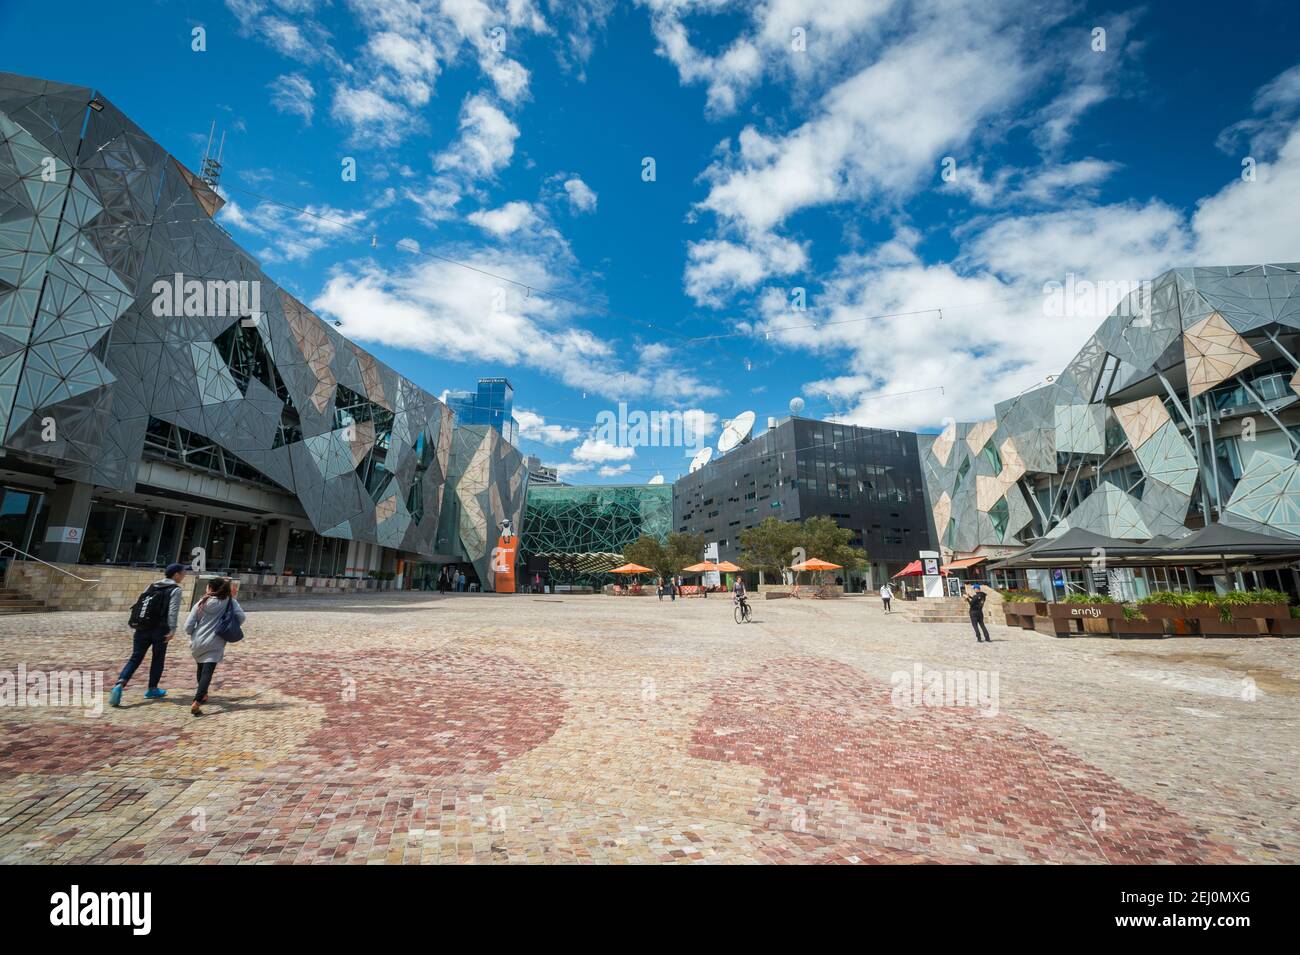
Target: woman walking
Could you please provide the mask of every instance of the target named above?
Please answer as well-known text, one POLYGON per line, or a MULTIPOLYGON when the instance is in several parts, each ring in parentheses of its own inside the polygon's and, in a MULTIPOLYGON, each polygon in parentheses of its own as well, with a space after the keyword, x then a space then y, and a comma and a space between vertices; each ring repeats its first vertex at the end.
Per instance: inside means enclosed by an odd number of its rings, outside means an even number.
POLYGON ((241 625, 247 617, 235 597, 239 584, 221 576, 208 581, 206 593, 190 611, 184 628, 190 639, 190 648, 197 665, 197 686, 190 713, 194 716, 202 716, 201 704, 206 703, 212 677, 218 663, 223 660, 227 639, 217 633, 218 627, 227 608, 231 608, 235 620, 241 625))

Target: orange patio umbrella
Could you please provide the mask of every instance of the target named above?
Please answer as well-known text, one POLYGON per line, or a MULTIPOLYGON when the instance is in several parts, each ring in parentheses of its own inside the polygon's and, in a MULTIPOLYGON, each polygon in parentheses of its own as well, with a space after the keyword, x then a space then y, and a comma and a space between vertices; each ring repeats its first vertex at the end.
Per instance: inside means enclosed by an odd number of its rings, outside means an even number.
POLYGON ((651 573, 653 569, 634 563, 629 563, 613 569, 609 573, 620 574, 630 574, 651 573))
POLYGON ((741 568, 734 564, 726 561, 718 562, 712 562, 706 560, 687 567, 683 568, 683 572, 695 573, 703 573, 712 571, 732 573, 741 571, 741 568))
POLYGON ((842 565, 832 563, 815 558, 810 558, 800 563, 791 565, 791 570, 796 571, 827 571, 831 570, 842 569, 842 565))

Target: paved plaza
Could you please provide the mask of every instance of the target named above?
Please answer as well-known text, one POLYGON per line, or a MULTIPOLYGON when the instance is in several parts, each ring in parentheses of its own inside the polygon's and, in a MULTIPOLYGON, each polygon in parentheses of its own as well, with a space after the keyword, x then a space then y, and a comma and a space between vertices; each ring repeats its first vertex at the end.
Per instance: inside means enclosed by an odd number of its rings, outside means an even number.
MULTIPOLYGON (((993 626, 993 644, 977 644, 966 626, 913 624, 869 599, 756 601, 753 623, 736 626, 728 600, 537 596, 378 594, 264 602, 250 606, 246 641, 228 649, 203 717, 188 714, 195 670, 183 635, 172 643, 162 701, 144 701, 146 661, 119 708, 94 715, 66 705, 0 706, 0 862, 208 863, 705 862, 1185 863, 1300 862, 1300 639, 1061 639, 993 626)), ((131 648, 124 613, 64 613, 0 617, 0 673, 104 670, 105 693, 131 648)))

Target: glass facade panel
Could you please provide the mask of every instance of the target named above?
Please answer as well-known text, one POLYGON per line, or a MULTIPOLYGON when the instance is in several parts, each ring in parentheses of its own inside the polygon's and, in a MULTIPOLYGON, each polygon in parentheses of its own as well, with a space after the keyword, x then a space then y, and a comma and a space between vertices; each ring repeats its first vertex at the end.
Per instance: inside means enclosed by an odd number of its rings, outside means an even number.
POLYGON ((124 519, 115 562, 133 564, 138 563, 153 564, 153 535, 155 523, 158 519, 156 514, 136 508, 124 508, 124 519))
POLYGON ((185 520, 184 516, 172 514, 161 514, 163 524, 158 547, 153 559, 157 565, 164 566, 178 559, 185 520))
POLYGON ((10 543, 24 552, 30 552, 30 529, 39 506, 42 494, 9 488, 0 488, 0 540, 10 543))

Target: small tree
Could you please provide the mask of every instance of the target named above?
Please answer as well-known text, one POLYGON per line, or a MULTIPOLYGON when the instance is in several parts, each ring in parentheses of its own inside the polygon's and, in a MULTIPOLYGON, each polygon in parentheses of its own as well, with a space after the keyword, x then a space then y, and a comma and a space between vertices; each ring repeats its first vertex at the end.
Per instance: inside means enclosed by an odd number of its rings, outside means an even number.
POLYGON ((853 535, 852 530, 839 527, 830 517, 816 516, 808 519, 800 526, 797 546, 803 547, 808 558, 818 558, 844 567, 845 574, 863 569, 867 563, 867 556, 864 550, 850 546, 849 542, 853 535))
POLYGON ((792 551, 800 543, 800 528, 796 523, 783 521, 773 517, 767 517, 756 526, 740 533, 741 552, 739 556, 739 564, 747 570, 764 572, 778 576, 789 566, 793 559, 792 551))
POLYGON ((672 568, 673 560, 664 546, 655 536, 643 535, 634 542, 624 547, 623 556, 626 562, 639 564, 650 568, 659 577, 667 578, 675 572, 672 568))
POLYGON ((671 574, 676 574, 686 567, 697 563, 701 560, 706 544, 704 536, 698 533, 673 532, 669 534, 665 550, 667 561, 672 567, 671 574))

